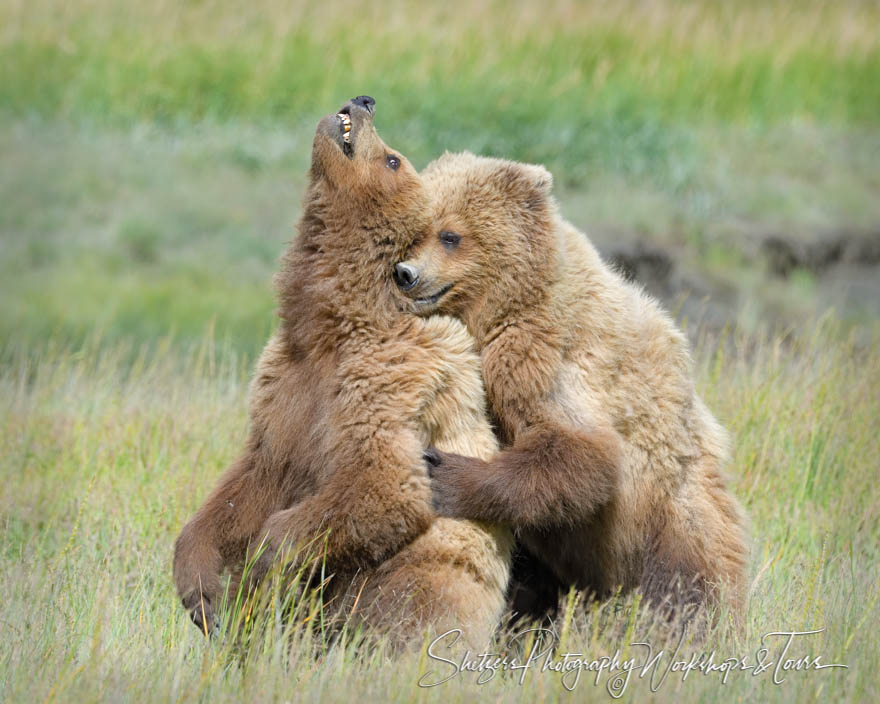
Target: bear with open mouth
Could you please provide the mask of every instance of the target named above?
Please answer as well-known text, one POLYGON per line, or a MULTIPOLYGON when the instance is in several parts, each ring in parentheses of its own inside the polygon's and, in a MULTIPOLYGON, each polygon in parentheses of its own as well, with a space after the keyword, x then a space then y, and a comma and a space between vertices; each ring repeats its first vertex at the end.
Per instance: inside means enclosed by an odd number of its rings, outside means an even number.
POLYGON ((498 446, 486 414, 479 358, 463 325, 450 317, 418 317, 402 311, 405 298, 391 280, 391 269, 413 239, 433 236, 428 197, 417 172, 402 155, 384 144, 373 126, 375 101, 362 95, 320 121, 317 127, 299 235, 289 247, 276 280, 281 324, 260 358, 251 391, 250 432, 243 454, 232 464, 177 539, 173 573, 181 599, 197 625, 209 632, 223 594, 223 572, 232 571, 234 583, 243 560, 265 546, 251 574, 253 585, 283 556, 297 563, 297 548, 318 542, 326 573, 334 575, 322 593, 335 609, 391 635, 395 643, 421 642, 427 631, 461 627, 469 643, 486 643, 502 614, 513 540, 507 527, 435 516, 423 452, 429 446, 490 460, 498 446))

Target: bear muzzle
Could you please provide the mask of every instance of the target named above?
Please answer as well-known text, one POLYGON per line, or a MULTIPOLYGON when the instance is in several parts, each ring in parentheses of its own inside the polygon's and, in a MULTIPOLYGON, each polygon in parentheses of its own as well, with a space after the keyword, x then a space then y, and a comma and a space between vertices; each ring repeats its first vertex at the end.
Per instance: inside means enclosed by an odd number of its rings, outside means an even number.
POLYGON ((348 101, 333 115, 329 115, 322 119, 318 126, 317 132, 326 136, 335 142, 349 159, 353 159, 355 155, 355 141, 362 128, 372 125, 372 119, 375 112, 375 100, 368 96, 359 96, 348 101))

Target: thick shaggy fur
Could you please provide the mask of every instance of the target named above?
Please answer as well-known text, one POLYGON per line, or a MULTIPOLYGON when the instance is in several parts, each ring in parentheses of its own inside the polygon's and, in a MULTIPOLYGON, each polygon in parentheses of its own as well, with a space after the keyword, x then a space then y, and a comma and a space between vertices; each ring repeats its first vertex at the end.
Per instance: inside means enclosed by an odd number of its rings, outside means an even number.
POLYGON ((210 629, 221 594, 221 573, 236 566, 264 540, 268 546, 254 569, 256 581, 286 549, 317 543, 327 572, 334 575, 324 595, 347 613, 357 601, 356 613, 368 624, 389 632, 400 643, 423 638, 426 629, 464 628, 471 643, 488 639, 503 609, 512 545, 509 529, 435 516, 423 453, 428 445, 489 460, 498 446, 486 416, 479 360, 463 324, 448 317, 419 318, 399 312, 401 299, 389 277, 392 264, 409 241, 430 232, 429 204, 417 173, 407 161, 386 146, 373 129, 371 103, 355 100, 343 107, 351 116, 351 158, 343 152, 341 120, 332 114, 318 125, 299 236, 290 246, 277 279, 282 324, 261 355, 252 389, 250 436, 243 454, 229 469, 176 541, 174 574, 180 596, 198 625, 210 629))
POLYGON ((513 525, 520 544, 546 564, 563 585, 575 585, 603 597, 618 588, 641 587, 655 604, 699 603, 723 594, 736 610, 743 604, 747 551, 742 510, 726 488, 722 473, 728 438, 694 390, 687 340, 654 300, 606 266, 586 237, 558 216, 550 191, 553 179, 544 168, 466 154, 447 154, 426 167, 422 177, 435 203, 434 214, 440 235, 416 241, 405 262, 420 278, 409 294, 413 309, 423 314, 442 312, 460 317, 477 340, 490 407, 506 449, 488 461, 442 452, 432 473, 435 504, 444 515, 513 525), (435 303, 425 302, 430 293, 450 290, 435 303), (459 243, 443 231, 459 234, 459 243))

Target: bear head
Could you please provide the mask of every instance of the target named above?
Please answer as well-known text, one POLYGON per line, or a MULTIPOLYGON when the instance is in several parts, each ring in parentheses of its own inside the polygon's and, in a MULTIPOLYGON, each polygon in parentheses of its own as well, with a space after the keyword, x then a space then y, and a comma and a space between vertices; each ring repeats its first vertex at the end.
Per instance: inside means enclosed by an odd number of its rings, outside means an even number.
MULTIPOLYGON (((310 189, 321 191, 323 197, 333 202, 334 221, 340 216, 350 215, 357 219, 354 225, 360 225, 362 216, 381 217, 379 210, 391 209, 388 218, 412 212, 424 217, 426 203, 418 174, 405 157, 385 144, 378 134, 373 123, 376 102, 368 96, 360 96, 350 100, 335 113, 324 117, 318 124, 313 144, 310 177, 310 189)), ((311 198, 307 195, 307 208, 311 198)))
POLYGON ((408 309, 420 315, 439 313, 457 316, 477 335, 503 320, 508 320, 520 310, 530 308, 544 300, 557 269, 556 206, 551 194, 552 176, 544 167, 494 158, 481 157, 468 153, 447 154, 429 164, 422 173, 422 180, 432 199, 433 227, 411 245, 404 259, 396 264, 394 274, 398 288, 409 298, 408 309))
POLYGON ((289 247, 276 281, 281 301, 280 315, 284 320, 295 321, 305 316, 362 321, 378 325, 377 318, 401 312, 404 298, 392 281, 392 269, 412 241, 424 239, 431 227, 430 204, 419 174, 404 156, 384 143, 374 127, 375 101, 366 95, 350 100, 336 112, 325 117, 318 124, 313 143, 309 181, 305 195, 298 237, 289 247))

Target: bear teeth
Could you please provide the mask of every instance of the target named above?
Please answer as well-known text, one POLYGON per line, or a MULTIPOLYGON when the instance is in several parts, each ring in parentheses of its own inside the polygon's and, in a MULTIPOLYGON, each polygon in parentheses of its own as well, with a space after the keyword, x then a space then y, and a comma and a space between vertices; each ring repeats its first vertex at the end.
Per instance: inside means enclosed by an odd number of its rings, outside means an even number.
POLYGON ((343 138, 345 143, 350 143, 351 120, 350 115, 344 113, 340 113, 336 115, 341 118, 343 125, 344 133, 343 138))

